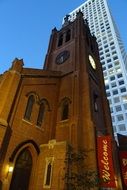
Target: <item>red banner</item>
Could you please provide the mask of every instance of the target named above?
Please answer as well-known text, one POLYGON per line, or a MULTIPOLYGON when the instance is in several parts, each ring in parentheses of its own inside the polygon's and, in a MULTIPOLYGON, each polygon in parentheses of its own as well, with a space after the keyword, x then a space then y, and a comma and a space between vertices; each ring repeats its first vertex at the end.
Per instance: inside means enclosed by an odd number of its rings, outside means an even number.
POLYGON ((127 151, 119 151, 120 164, 121 168, 122 175, 123 181, 125 186, 127 187, 127 151))
POLYGON ((100 179, 101 183, 100 181, 100 186, 103 187, 115 188, 116 186, 114 175, 113 161, 112 157, 112 153, 111 138, 110 136, 101 136, 97 138, 98 154, 98 163, 100 179))

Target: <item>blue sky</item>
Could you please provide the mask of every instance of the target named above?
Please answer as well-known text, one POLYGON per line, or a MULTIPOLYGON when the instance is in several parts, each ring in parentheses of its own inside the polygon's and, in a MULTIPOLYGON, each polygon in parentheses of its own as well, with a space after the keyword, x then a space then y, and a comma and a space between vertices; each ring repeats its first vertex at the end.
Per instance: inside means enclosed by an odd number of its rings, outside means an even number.
MULTIPOLYGON (((51 31, 55 26, 58 29, 60 29, 63 16, 70 12, 74 9, 81 4, 87 0, 53 0, 55 1, 49 0, 0 0, 0 74, 11 67, 11 63, 16 57, 20 59, 21 57, 24 61, 24 67, 28 67, 37 68, 41 69, 43 66, 44 60, 46 53, 51 32, 51 31)), ((108 0, 113 15, 120 32, 123 41, 127 51, 127 0, 108 0)))

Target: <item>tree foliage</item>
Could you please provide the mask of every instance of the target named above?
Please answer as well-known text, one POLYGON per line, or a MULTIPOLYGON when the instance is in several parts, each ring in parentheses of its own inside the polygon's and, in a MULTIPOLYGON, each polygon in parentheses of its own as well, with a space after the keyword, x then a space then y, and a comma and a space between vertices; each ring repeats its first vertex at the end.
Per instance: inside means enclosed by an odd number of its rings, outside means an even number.
POLYGON ((65 177, 64 179, 66 183, 66 189, 69 190, 88 190, 93 189, 98 186, 99 182, 97 173, 96 172, 96 171, 91 170, 87 170, 85 166, 84 165, 84 161, 87 156, 86 150, 85 152, 84 150, 78 151, 74 151, 74 149, 70 146, 69 145, 68 150, 66 156, 65 162, 66 168, 65 177))

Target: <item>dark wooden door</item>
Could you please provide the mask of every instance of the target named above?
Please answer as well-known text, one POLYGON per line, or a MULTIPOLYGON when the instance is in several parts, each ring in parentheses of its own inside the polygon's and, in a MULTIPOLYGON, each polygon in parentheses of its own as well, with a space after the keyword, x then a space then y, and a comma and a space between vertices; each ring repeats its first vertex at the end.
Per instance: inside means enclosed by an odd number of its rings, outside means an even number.
POLYGON ((32 158, 30 152, 26 149, 22 151, 19 155, 16 161, 14 170, 11 182, 10 189, 11 190, 28 190, 29 186, 29 182, 31 173, 32 165, 32 158))

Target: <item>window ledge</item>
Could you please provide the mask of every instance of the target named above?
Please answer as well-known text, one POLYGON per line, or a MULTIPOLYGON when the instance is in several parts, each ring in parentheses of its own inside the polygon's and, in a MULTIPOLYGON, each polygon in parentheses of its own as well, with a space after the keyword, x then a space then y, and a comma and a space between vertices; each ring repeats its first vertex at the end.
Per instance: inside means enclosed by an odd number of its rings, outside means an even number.
POLYGON ((40 127, 36 125, 36 128, 41 131, 44 132, 44 128, 40 127))
POLYGON ((66 120, 61 120, 60 123, 66 123, 70 120, 68 119, 64 119, 66 120))
POLYGON ((69 119, 65 119, 67 120, 62 120, 57 123, 58 126, 63 127, 68 127, 69 126, 68 122, 69 124, 69 119))
POLYGON ((30 121, 23 119, 22 120, 22 121, 30 125, 33 125, 30 121))

